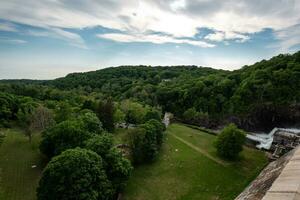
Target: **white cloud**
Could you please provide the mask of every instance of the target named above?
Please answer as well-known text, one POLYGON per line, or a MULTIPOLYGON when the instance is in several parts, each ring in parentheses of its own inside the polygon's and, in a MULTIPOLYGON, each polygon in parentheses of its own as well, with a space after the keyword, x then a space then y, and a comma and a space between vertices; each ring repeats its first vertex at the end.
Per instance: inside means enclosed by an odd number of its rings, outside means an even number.
MULTIPOLYGON (((218 42, 224 40, 232 40, 238 42, 246 42, 252 34, 261 31, 268 27, 275 31, 283 31, 300 23, 300 0, 231 0, 227 1, 221 0, 167 0, 163 1, 159 0, 128 0, 124 1, 108 0, 95 1, 91 0, 29 0, 25 1, 21 0, 0 1, 0 18, 6 20, 44 28, 53 30, 53 28, 64 31, 68 28, 80 29, 99 25, 105 27, 120 30, 128 33, 131 40, 135 39, 139 41, 142 35, 149 40, 154 41, 165 39, 167 43, 171 40, 179 41, 173 38, 183 37, 194 37, 198 32, 199 28, 206 27, 217 31, 209 35, 206 39, 218 42), (153 36, 149 36, 149 32, 161 32, 171 36, 158 39, 153 36)), ((67 38, 72 38, 81 44, 82 41, 77 36, 66 33, 61 33, 67 38)), ((195 42, 188 40, 180 40, 190 44, 195 42)), ((282 36, 277 38, 281 40, 285 40, 282 36)))
POLYGON ((182 9, 186 7, 186 1, 184 0, 177 0, 173 1, 170 5, 172 10, 175 11, 182 9))
POLYGON ((201 47, 214 47, 214 45, 203 41, 199 41, 184 39, 179 39, 168 36, 153 34, 149 34, 147 35, 143 34, 137 35, 133 35, 118 33, 109 33, 105 34, 98 34, 97 37, 102 38, 120 42, 150 42, 156 44, 172 43, 179 44, 188 44, 201 47))
POLYGON ((279 41, 277 45, 280 49, 281 52, 285 52, 289 50, 290 47, 293 47, 300 44, 300 25, 290 26, 289 28, 277 31, 275 33, 276 39, 277 37, 279 41))
POLYGON ((235 40, 237 42, 244 42, 250 39, 250 37, 246 35, 241 34, 232 32, 223 32, 217 31, 219 32, 212 33, 205 36, 205 39, 212 41, 221 42, 219 41, 230 40, 235 40))

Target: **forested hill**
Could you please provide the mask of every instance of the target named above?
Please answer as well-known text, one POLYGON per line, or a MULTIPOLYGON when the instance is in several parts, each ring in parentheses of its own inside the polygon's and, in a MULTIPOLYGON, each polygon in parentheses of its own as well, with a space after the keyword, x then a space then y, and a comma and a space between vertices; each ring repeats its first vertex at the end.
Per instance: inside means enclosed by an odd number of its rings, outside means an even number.
MULTIPOLYGON (((164 111, 169 111, 173 113, 182 120, 189 123, 199 124, 205 126, 215 126, 231 120, 243 128, 250 129, 267 129, 275 126, 294 125, 300 121, 300 51, 294 54, 279 55, 269 60, 264 60, 249 66, 245 66, 239 70, 233 71, 228 71, 192 66, 158 67, 136 66, 125 66, 112 68, 108 68, 91 72, 70 74, 65 77, 49 81, 40 82, 39 84, 46 85, 64 90, 74 90, 99 93, 104 96, 111 96, 117 101, 130 98, 143 103, 155 106, 161 106, 164 111)), ((26 88, 22 88, 21 92, 26 94, 26 88)), ((18 87, 30 87, 23 85, 18 87)))
POLYGON ((140 82, 147 84, 157 85, 163 81, 169 81, 169 80, 183 76, 199 77, 206 76, 213 74, 217 74, 226 73, 226 71, 194 66, 158 66, 154 67, 150 66, 142 66, 128 66, 112 67, 99 70, 95 71, 80 73, 72 73, 63 78, 59 78, 49 82, 50 84, 62 89, 67 89, 75 88, 81 86, 85 87, 86 86, 93 88, 100 88, 104 91, 106 87, 107 88, 118 90, 122 87, 140 82))

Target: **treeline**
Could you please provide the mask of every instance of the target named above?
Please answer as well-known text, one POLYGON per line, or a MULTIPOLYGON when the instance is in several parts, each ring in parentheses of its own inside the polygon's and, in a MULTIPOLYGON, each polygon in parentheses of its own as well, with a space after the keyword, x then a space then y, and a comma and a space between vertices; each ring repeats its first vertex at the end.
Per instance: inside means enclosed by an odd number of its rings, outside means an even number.
POLYGON ((300 120, 300 107, 299 103, 300 97, 300 51, 292 55, 288 54, 276 56, 269 60, 264 60, 253 65, 244 67, 239 70, 231 71, 217 70, 209 68, 190 66, 160 67, 138 66, 125 66, 113 68, 108 68, 91 72, 70 74, 63 78, 31 84, 9 83, 0 90, 19 95, 35 95, 41 99, 50 98, 54 99, 65 98, 57 94, 58 89, 64 90, 62 96, 71 96, 75 93, 94 96, 100 98, 111 96, 115 102, 127 99, 156 107, 161 107, 162 112, 168 111, 174 113, 177 118, 188 123, 209 127, 213 127, 232 122, 245 129, 269 129, 275 126, 295 125, 300 120), (43 89, 44 93, 40 93, 33 88, 52 88, 50 94, 47 89, 43 89))
POLYGON ((71 74, 65 77, 47 83, 63 89, 80 88, 87 91, 98 91, 104 94, 111 94, 116 99, 121 99, 132 98, 153 106, 161 106, 164 111, 172 112, 177 117, 187 122, 209 127, 217 126, 224 123, 233 122, 246 129, 268 129, 276 126, 295 125, 300 118, 300 108, 299 104, 300 96, 300 51, 292 55, 289 54, 276 56, 269 60, 265 60, 232 72, 192 66, 180 67, 154 67, 136 66, 138 67, 127 66, 116 68, 110 68, 88 73, 71 74))

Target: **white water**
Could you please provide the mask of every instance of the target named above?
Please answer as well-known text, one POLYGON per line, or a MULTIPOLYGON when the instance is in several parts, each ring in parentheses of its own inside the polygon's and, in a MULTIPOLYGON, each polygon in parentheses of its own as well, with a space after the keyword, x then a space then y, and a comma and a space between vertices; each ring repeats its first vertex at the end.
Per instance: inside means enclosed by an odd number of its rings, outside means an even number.
POLYGON ((300 135, 300 129, 290 128, 275 128, 267 134, 265 133, 255 133, 247 134, 247 136, 246 137, 251 140, 254 141, 258 142, 259 143, 255 146, 259 149, 264 149, 269 150, 271 147, 273 140, 273 135, 278 131, 282 131, 294 134, 296 134, 300 135))

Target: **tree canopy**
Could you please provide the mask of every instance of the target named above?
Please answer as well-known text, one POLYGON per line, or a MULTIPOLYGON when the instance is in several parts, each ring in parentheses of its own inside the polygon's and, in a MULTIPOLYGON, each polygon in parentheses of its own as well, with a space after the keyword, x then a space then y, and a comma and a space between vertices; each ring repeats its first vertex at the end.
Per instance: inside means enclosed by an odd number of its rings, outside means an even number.
POLYGON ((46 167, 42 175, 37 191, 38 200, 72 200, 76 199, 81 200, 109 200, 112 196, 112 186, 106 175, 101 157, 94 152, 83 149, 78 148, 65 151, 51 160, 46 167))

